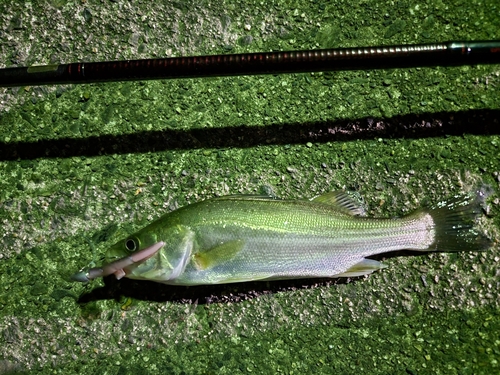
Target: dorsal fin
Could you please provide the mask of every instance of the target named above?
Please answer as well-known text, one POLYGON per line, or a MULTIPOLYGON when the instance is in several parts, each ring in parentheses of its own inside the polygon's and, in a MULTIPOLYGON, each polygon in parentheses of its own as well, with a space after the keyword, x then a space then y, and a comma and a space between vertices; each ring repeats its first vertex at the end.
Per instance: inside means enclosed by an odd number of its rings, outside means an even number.
POLYGON ((356 216, 366 216, 366 211, 361 197, 357 193, 353 192, 345 192, 341 190, 337 190, 339 191, 334 191, 312 198, 311 201, 318 203, 329 205, 333 206, 341 212, 351 215, 356 216))

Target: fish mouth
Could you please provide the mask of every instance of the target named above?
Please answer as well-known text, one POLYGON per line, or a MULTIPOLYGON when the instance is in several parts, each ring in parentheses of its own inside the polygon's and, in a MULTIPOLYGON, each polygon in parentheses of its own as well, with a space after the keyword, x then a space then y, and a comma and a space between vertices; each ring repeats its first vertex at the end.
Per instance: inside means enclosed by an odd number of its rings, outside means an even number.
POLYGON ((161 241, 134 253, 118 259, 99 267, 81 271, 73 275, 72 278, 74 281, 85 282, 101 277, 103 277, 114 274, 118 281, 119 280, 130 273, 132 266, 136 267, 158 253, 158 252, 165 244, 165 242, 161 241))
POLYGON ((165 242, 161 241, 143 249, 132 254, 119 259, 103 267, 102 269, 109 268, 108 273, 109 274, 113 273, 118 281, 119 280, 128 275, 136 268, 141 264, 145 262, 156 254, 165 244, 165 242))

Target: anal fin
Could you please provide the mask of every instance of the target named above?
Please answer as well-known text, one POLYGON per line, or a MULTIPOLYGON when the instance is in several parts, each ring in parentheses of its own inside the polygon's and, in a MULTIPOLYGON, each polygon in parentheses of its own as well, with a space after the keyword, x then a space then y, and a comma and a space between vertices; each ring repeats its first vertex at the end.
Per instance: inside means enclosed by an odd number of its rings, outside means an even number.
POLYGON ((365 275, 370 274, 375 271, 382 269, 387 268, 387 266, 380 262, 375 260, 365 258, 361 261, 355 264, 348 269, 344 272, 340 274, 335 275, 335 277, 353 277, 365 275))

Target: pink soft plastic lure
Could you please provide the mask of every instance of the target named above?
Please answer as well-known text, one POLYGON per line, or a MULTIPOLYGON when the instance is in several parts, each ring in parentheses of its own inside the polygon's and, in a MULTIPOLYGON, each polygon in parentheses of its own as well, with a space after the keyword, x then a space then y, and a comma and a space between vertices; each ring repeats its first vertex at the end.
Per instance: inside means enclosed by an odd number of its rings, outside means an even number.
POLYGON ((87 269, 74 274, 71 276, 72 280, 82 282, 89 282, 89 281, 100 277, 104 277, 109 275, 114 274, 118 280, 126 276, 125 268, 136 263, 145 261, 146 260, 158 252, 165 244, 165 242, 161 241, 151 246, 110 263, 99 267, 87 269))

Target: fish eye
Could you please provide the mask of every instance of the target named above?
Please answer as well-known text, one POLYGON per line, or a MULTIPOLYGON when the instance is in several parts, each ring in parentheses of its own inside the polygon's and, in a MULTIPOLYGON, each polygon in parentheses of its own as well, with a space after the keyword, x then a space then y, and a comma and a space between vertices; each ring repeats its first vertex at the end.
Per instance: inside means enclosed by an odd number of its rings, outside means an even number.
POLYGON ((130 238, 126 240, 125 245, 126 249, 131 252, 135 251, 137 248, 137 244, 135 240, 130 238))

